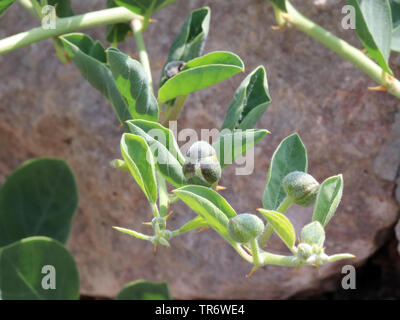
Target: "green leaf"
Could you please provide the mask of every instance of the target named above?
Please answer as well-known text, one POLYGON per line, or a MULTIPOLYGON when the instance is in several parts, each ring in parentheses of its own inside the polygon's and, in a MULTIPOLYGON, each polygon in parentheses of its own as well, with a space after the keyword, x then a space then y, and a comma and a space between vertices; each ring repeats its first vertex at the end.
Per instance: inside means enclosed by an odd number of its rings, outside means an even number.
POLYGON ((166 6, 171 4, 175 2, 177 0, 115 0, 115 3, 120 6, 122 6, 128 9, 137 14, 149 17, 154 13, 158 11, 166 6))
POLYGON ((156 203, 157 197, 157 191, 156 174, 154 160, 151 151, 144 138, 134 135, 125 133, 122 137, 121 142, 121 153, 134 179, 141 188, 147 197, 150 203, 156 203))
POLYGON ((164 69, 167 63, 174 61, 182 61, 186 62, 199 56, 202 52, 209 31, 210 15, 210 11, 209 7, 202 7, 204 8, 197 9, 192 12, 183 25, 180 32, 171 45, 168 58, 163 68, 162 74, 159 86, 159 89, 167 80, 164 69))
POLYGON ((389 0, 391 8, 392 18, 393 29, 392 34, 391 49, 395 51, 400 52, 400 0, 389 0))
POLYGON ((251 129, 243 131, 241 130, 231 132, 231 131, 227 129, 222 131, 217 141, 212 145, 216 151, 219 160, 222 168, 224 168, 235 161, 235 159, 246 153, 246 151, 253 147, 259 141, 269 132, 267 130, 259 129, 251 129))
POLYGON ((348 4, 353 6, 355 8, 356 16, 356 32, 360 40, 372 58, 388 73, 393 74, 388 64, 391 47, 392 29, 392 23, 390 6, 388 0, 382 0, 378 1, 374 0, 363 0, 360 2, 357 0, 348 0, 348 4))
POLYGON ((57 17, 61 17, 60 18, 72 16, 74 15, 74 11, 72 9, 70 0, 47 0, 48 5, 50 5, 55 6, 56 12, 57 17))
POLYGON ((225 119, 221 129, 250 129, 254 127, 256 123, 265 111, 270 103, 271 99, 269 93, 266 72, 263 66, 259 66, 245 78, 236 91, 233 99, 227 111, 225 119))
MULTIPOLYGON (((107 25, 106 28, 106 39, 107 41, 115 46, 118 44, 116 43, 124 42, 129 33, 133 32, 129 24, 130 23, 115 23, 117 24, 107 25)), ((117 6, 114 0, 107 0, 107 8, 112 8, 117 7, 117 6)))
POLYGON ((79 298, 79 276, 76 264, 73 258, 69 252, 62 244, 55 240, 45 237, 31 237, 20 240, 0 249, 0 298, 6 300, 74 300, 79 298), (51 275, 55 273, 55 283, 51 281, 51 275), (54 283, 55 289, 45 287, 54 283), (42 281, 45 286, 43 288, 42 281))
POLYGON ((290 250, 294 247, 296 239, 295 230, 293 226, 287 217, 281 213, 275 211, 262 209, 258 209, 266 219, 271 226, 278 235, 290 250))
POLYGON ((140 62, 136 61, 115 48, 109 48, 107 51, 107 59, 113 76, 119 91, 126 100, 128 104, 131 115, 136 119, 144 119, 153 121, 157 121, 159 116, 158 104, 156 99, 153 94, 152 89, 149 84, 148 78, 140 62))
POLYGON ((12 173, 8 178, 0 190, 0 247, 9 244, 26 237, 37 235, 47 236, 56 239, 61 242, 66 243, 71 227, 71 222, 77 208, 78 202, 78 193, 74 177, 72 172, 68 165, 62 160, 49 158, 39 158, 26 162, 12 173))
POLYGON ((209 87, 230 77, 240 72, 244 72, 244 65, 240 58, 236 55, 230 52, 216 51, 194 59, 189 61, 183 69, 183 70, 176 75, 165 82, 159 90, 158 95, 160 101, 163 102, 170 100, 181 95, 186 95, 192 92, 209 87))
POLYGON ((14 0, 1 0, 0 3, 0 17, 2 17, 5 13, 5 11, 16 1, 14 0))
POLYGON ((137 280, 127 284, 123 288, 118 294, 116 298, 118 300, 172 300, 167 282, 153 282, 142 280, 137 280))
POLYGON ((302 243, 306 243, 310 245, 316 244, 317 245, 321 247, 322 247, 325 241, 325 232, 323 227, 320 223, 319 221, 313 221, 302 228, 301 233, 300 239, 302 243))
POLYGON ((114 229, 122 233, 128 234, 135 237, 139 239, 150 241, 152 241, 152 237, 133 230, 120 227, 113 226, 114 229))
POLYGON ((286 4, 286 0, 269 0, 270 2, 282 11, 285 12, 287 12, 286 4))
POLYGON ((172 191, 178 196, 179 200, 180 199, 207 222, 209 226, 215 230, 230 243, 232 243, 228 235, 227 228, 229 218, 236 216, 236 213, 224 198, 215 191, 206 187, 194 185, 188 185, 172 191))
POLYGON ((176 187, 182 186, 187 183, 182 170, 182 165, 185 160, 180 151, 172 132, 158 123, 144 120, 133 120, 127 122, 130 131, 134 134, 143 137, 150 148, 155 160, 155 164, 158 170, 167 181, 176 187))
POLYGON ((314 209, 312 221, 319 221, 323 227, 325 227, 334 214, 341 200, 342 195, 343 191, 343 178, 341 174, 340 175, 334 176, 327 179, 321 184, 319 192, 316 201, 314 209))
MULTIPOLYGON (((73 61, 77 67, 81 72, 82 76, 95 88, 101 92, 107 99, 113 108, 120 122, 124 124, 125 121, 132 119, 126 103, 119 91, 110 70, 106 64, 106 59, 105 52, 102 60, 97 60, 100 56, 99 52, 100 44, 99 42, 95 42, 87 35, 79 33, 71 33, 60 37, 66 50, 68 55, 73 61)), ((104 47, 102 49, 104 53, 104 47)))
POLYGON ((200 228, 208 225, 207 221, 203 218, 201 216, 197 216, 183 225, 180 229, 179 227, 179 234, 200 228))
POLYGON ((282 186, 282 181, 285 176, 291 172, 298 171, 307 172, 307 153, 306 149, 297 133, 296 133, 289 136, 283 140, 274 152, 269 169, 265 188, 263 196, 263 205, 265 209, 276 210, 285 198, 286 194, 282 186))

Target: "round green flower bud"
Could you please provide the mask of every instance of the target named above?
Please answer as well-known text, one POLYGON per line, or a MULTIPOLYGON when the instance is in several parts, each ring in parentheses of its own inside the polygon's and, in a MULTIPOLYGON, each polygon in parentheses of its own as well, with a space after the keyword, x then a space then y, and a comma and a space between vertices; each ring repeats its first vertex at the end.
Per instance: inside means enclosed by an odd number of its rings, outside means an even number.
POLYGON ((155 230, 157 223, 159 228, 160 231, 165 230, 166 226, 166 222, 164 218, 162 217, 154 217, 151 222, 152 224, 153 229, 155 230))
POLYGON ((186 64, 184 61, 172 61, 168 63, 167 63, 164 69, 166 78, 169 79, 176 75, 177 74, 183 69, 186 64))
POLYGON ((185 162, 182 167, 184 175, 188 182, 191 184, 201 185, 209 187, 210 186, 217 183, 221 177, 222 172, 221 167, 214 148, 211 145, 204 141, 200 141, 193 144, 189 149, 187 153, 185 162))
POLYGON ((308 207, 314 204, 317 195, 320 187, 318 182, 310 175, 306 173, 298 171, 294 171, 285 176, 282 182, 283 189, 288 197, 296 204, 304 207, 308 207))
POLYGON ((247 213, 243 213, 236 216, 230 219, 228 225, 228 233, 231 239, 237 242, 242 243, 246 243, 253 239, 257 237, 263 232, 264 228, 264 224, 262 220, 255 215, 247 213))

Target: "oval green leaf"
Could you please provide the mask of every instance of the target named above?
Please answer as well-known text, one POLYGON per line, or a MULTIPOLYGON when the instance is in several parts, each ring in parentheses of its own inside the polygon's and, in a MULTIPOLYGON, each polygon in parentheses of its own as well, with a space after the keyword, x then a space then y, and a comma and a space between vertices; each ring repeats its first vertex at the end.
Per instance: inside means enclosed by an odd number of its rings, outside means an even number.
POLYGON ((215 230, 230 243, 233 241, 228 237, 227 227, 229 218, 236 216, 236 212, 234 210, 224 198, 212 189, 202 186, 188 185, 172 191, 178 196, 178 197, 207 222, 209 226, 215 230))
POLYGON ((307 172, 308 161, 307 160, 307 152, 305 147, 297 133, 296 133, 289 136, 282 141, 273 154, 267 177, 266 186, 263 196, 263 205, 265 209, 272 210, 276 210, 285 198, 286 194, 282 186, 282 181, 285 176, 291 172, 298 171, 307 172))
POLYGON ((236 91, 233 99, 227 111, 224 122, 221 129, 250 129, 254 127, 256 123, 265 111, 270 103, 271 99, 269 93, 266 72, 263 66, 259 66, 245 78, 236 91))
POLYGON ((258 209, 262 214, 278 235, 290 250, 295 246, 296 237, 295 230, 289 219, 283 214, 276 211, 262 209, 258 209))
POLYGON ((195 91, 202 90, 226 79, 240 72, 244 72, 244 67, 243 63, 239 57, 233 53, 221 51, 216 51, 194 59, 189 61, 181 72, 171 78, 163 84, 158 93, 158 97, 161 102, 165 102, 181 95, 186 95, 195 91))
POLYGON ((56 239, 61 242, 65 243, 70 232, 72 220, 77 208, 78 202, 78 193, 76 183, 72 172, 68 165, 61 159, 45 158, 39 158, 26 162, 12 173, 5 182, 0 191, 0 247, 14 242, 26 237, 38 235, 47 236, 56 239))
POLYGON ((259 129, 251 129, 243 131, 241 130, 233 131, 233 132, 228 129, 223 129, 217 141, 212 145, 216 151, 219 160, 222 168, 224 168, 229 165, 233 163, 237 158, 246 153, 246 151, 253 147, 259 141, 269 132, 267 130, 259 129))
POLYGON ((341 200, 342 195, 343 191, 343 178, 341 174, 339 175, 328 178, 321 184, 319 192, 316 201, 314 209, 312 221, 319 221, 324 228, 333 216, 341 200))
POLYGON ((390 6, 388 0, 365 0, 361 1, 355 0, 348 0, 349 5, 352 5, 355 9, 356 17, 356 32, 360 40, 372 58, 388 73, 393 74, 388 64, 391 47, 392 29, 392 22, 390 6))
POLYGON ((121 142, 121 153, 134 179, 144 192, 150 203, 156 203, 157 197, 157 187, 155 166, 153 156, 150 149, 145 140, 145 139, 139 136, 125 133, 122 137, 121 142))
POLYGON ((172 61, 182 61, 186 62, 195 58, 201 55, 209 31, 210 15, 211 12, 208 6, 203 8, 193 10, 183 25, 178 35, 174 40, 170 48, 168 58, 163 68, 162 75, 160 80, 159 89, 167 80, 164 69, 166 64, 172 61))
POLYGON ((5 13, 8 8, 16 1, 14 0, 4 0, 0 1, 0 17, 2 17, 5 13))
POLYGON ((136 61, 115 48, 109 48, 107 51, 107 59, 114 79, 119 91, 125 99, 128 105, 129 110, 132 116, 136 119, 144 119, 152 121, 157 121, 159 116, 158 104, 156 99, 153 94, 152 89, 149 84, 148 78, 140 62, 136 61))
POLYGON ((64 35, 60 38, 68 55, 72 60, 80 71, 83 77, 95 88, 103 94, 111 104, 119 120, 123 125, 126 120, 133 119, 126 103, 119 91, 110 70, 105 63, 106 63, 106 56, 102 47, 104 55, 102 60, 98 60, 99 56, 99 42, 95 42, 87 35, 79 33, 72 33, 70 34, 64 35), (98 48, 93 49, 94 45, 98 48))
POLYGON ((142 280, 137 280, 127 284, 123 288, 117 295, 116 300, 172 300, 172 299, 168 285, 166 282, 153 282, 142 280))
POLYGON ((73 258, 69 252, 62 244, 55 240, 45 237, 32 237, 25 238, 0 249, 0 289, 1 299, 8 300, 74 300, 79 298, 79 276, 76 264, 73 258))
POLYGON ((133 120, 127 122, 130 131, 134 134, 143 137, 150 148, 154 158, 155 164, 158 170, 167 181, 176 187, 180 187, 187 183, 183 174, 182 165, 185 160, 180 151, 172 132, 158 123, 144 120, 133 120))
POLYGON ((171 4, 175 2, 177 0, 115 0, 116 5, 122 6, 132 11, 133 12, 143 16, 149 17, 154 13, 158 11, 166 6, 171 4))

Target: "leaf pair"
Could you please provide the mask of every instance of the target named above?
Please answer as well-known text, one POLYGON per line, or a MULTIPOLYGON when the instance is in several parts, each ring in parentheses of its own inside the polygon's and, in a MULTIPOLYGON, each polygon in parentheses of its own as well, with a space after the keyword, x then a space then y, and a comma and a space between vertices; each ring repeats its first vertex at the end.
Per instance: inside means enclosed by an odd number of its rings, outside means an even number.
POLYGON ((41 158, 26 162, 9 176, 0 191, 0 287, 1 299, 79 299, 79 276, 74 259, 63 245, 67 240, 71 227, 71 222, 77 207, 78 197, 75 180, 70 169, 64 161, 57 159, 41 158), (57 290, 46 290, 46 285, 51 285, 53 275, 57 290))
POLYGON ((90 37, 84 34, 77 33, 73 33, 60 37, 69 56, 74 62, 81 72, 83 77, 105 96, 112 106, 120 122, 124 124, 126 120, 134 118, 145 119, 158 121, 158 107, 157 102, 148 83, 148 79, 140 63, 114 48, 107 49, 107 56, 103 46, 98 41, 94 42, 90 37))

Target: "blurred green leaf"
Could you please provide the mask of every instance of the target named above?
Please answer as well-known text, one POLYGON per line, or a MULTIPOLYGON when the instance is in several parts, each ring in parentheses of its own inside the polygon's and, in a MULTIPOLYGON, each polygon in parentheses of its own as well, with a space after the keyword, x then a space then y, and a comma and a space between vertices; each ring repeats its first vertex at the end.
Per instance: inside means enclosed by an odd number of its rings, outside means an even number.
POLYGON ((109 48, 107 51, 107 59, 114 79, 119 91, 125 99, 128 105, 129 110, 134 119, 144 119, 153 121, 157 121, 159 116, 158 104, 156 99, 153 94, 152 88, 150 87, 148 78, 140 62, 136 61, 115 48, 109 48))
POLYGON ((237 158, 246 153, 246 151, 250 149, 268 133, 268 131, 263 129, 249 129, 244 131, 240 130, 231 132, 228 130, 222 131, 217 141, 212 145, 216 151, 219 160, 222 168, 224 168, 229 165, 233 163, 237 158))
POLYGON ((271 101, 267 81, 266 72, 263 66, 259 66, 245 78, 236 91, 233 99, 227 111, 224 122, 221 129, 250 129, 254 127, 256 123, 264 113, 271 101))
POLYGON ((198 228, 206 226, 208 226, 208 224, 206 220, 200 216, 197 216, 183 225, 183 226, 179 228, 179 233, 182 233, 197 229, 198 228))
POLYGON ((229 218, 236 216, 236 213, 226 200, 214 190, 206 187, 194 185, 188 185, 172 191, 178 196, 179 200, 180 199, 207 222, 209 226, 215 230, 231 244, 231 241, 228 235, 227 228, 229 218))
POLYGON ((137 280, 127 284, 123 288, 118 294, 116 298, 118 300, 172 300, 172 299, 167 282, 153 282, 142 280, 137 280))
POLYGON ((163 102, 170 100, 178 96, 185 95, 195 91, 209 87, 230 77, 240 72, 244 72, 244 65, 240 58, 236 55, 230 52, 216 51, 194 59, 189 61, 183 69, 183 70, 165 82, 159 90, 158 95, 160 101, 163 102))
POLYGON ((2 17, 5 13, 5 11, 16 1, 14 0, 1 0, 0 3, 0 17, 2 17))
POLYGON ((272 210, 258 209, 262 214, 278 235, 290 250, 294 247, 296 239, 295 230, 289 219, 281 213, 272 210))
POLYGON ((176 187, 184 186, 186 180, 183 174, 182 167, 184 160, 184 158, 180 151, 172 132, 158 123, 144 120, 132 120, 127 123, 130 131, 134 134, 143 137, 153 153, 156 167, 165 179, 170 183, 176 187))
POLYGON ((70 0, 47 0, 48 5, 56 6, 55 7, 56 11, 56 15, 61 18, 72 16, 74 15, 74 11, 72 9, 70 0))
POLYGON ((271 164, 270 164, 265 188, 263 198, 263 205, 265 209, 272 210, 276 210, 285 198, 286 194, 282 186, 282 181, 285 176, 291 172, 296 171, 307 172, 307 152, 305 147, 297 133, 296 133, 289 136, 282 141, 275 151, 271 160, 271 164))
MULTIPOLYGON (((114 45, 118 44, 116 43, 124 42, 129 33, 133 31, 132 30, 129 24, 130 23, 115 23, 117 24, 107 25, 106 28, 106 40, 110 43, 114 45)), ((114 0, 107 0, 107 8, 112 8, 117 7, 117 5, 114 0)))
POLYGON ((178 35, 175 39, 170 48, 168 58, 163 68, 161 79, 160 81, 159 88, 167 81, 164 68, 165 68, 166 64, 172 61, 182 61, 186 62, 197 57, 201 54, 209 32, 210 14, 211 13, 209 7, 193 10, 183 25, 178 35))
POLYGON ((1 299, 8 300, 64 300, 79 299, 79 276, 76 264, 73 258, 69 252, 62 244, 55 240, 45 237, 28 237, 0 249, 0 287, 1 299), (54 289, 49 288, 45 290, 46 286, 56 284, 54 289), (51 279, 53 273, 55 277, 51 279))
POLYGON ((269 0, 269 1, 282 11, 285 12, 287 12, 286 4, 286 0, 269 0))
POLYGON ((106 55, 102 56, 100 48, 105 51, 100 42, 95 42, 87 35, 79 33, 71 33, 60 37, 67 52, 69 57, 71 58, 85 79, 88 80, 91 85, 102 93, 110 103, 114 110, 119 120, 123 125, 126 120, 133 119, 126 103, 119 91, 109 68, 106 64, 106 55))
POLYGON ((26 237, 38 235, 47 236, 56 239, 61 242, 66 243, 71 227, 71 222, 77 208, 78 202, 78 193, 74 177, 72 172, 68 165, 61 159, 43 158, 39 158, 26 162, 12 173, 8 178, 0 190, 0 247, 9 244, 26 237))
POLYGON ((393 74, 388 64, 388 60, 390 55, 392 32, 392 23, 390 6, 388 0, 363 0, 360 2, 357 0, 348 0, 348 4, 353 6, 355 8, 356 16, 356 32, 360 40, 372 58, 388 73, 393 74))
POLYGON ((391 8, 392 18, 393 29, 392 34, 391 49, 395 51, 400 52, 400 0, 389 0, 391 8))
POLYGON ((312 221, 319 221, 324 228, 333 216, 340 202, 342 196, 343 190, 343 178, 341 174, 340 175, 334 176, 327 179, 321 184, 314 208, 313 216, 312 221))
POLYGON ((150 203, 156 203, 157 197, 157 188, 155 166, 153 157, 151 151, 144 138, 131 134, 126 133, 122 135, 121 144, 121 152, 126 163, 134 179, 144 192, 150 203))
POLYGON ((149 17, 154 13, 158 11, 166 6, 171 4, 175 2, 177 0, 115 0, 116 5, 122 6, 132 11, 133 12, 143 16, 149 17))

